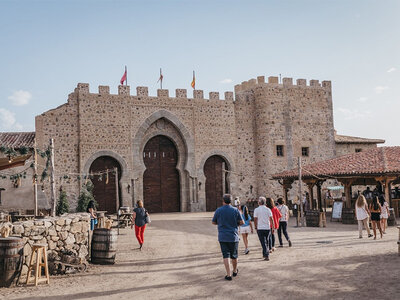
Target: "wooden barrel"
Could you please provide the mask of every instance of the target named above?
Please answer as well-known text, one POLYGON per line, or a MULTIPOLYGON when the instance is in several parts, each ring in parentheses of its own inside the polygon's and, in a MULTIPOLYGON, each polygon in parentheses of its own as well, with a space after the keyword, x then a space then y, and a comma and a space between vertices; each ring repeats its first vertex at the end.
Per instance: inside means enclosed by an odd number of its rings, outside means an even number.
POLYGON ((393 226, 397 225, 396 222, 395 213, 393 208, 389 208, 389 214, 387 222, 388 226, 393 226))
POLYGON ((319 211, 317 210, 308 210, 305 215, 306 219, 306 226, 309 227, 319 227, 319 211))
POLYGON ((23 251, 24 243, 22 238, 16 237, 9 237, 5 238, 0 238, 0 287, 10 287, 12 284, 18 277, 21 271, 23 263, 23 251))
POLYGON ((116 255, 117 247, 117 232, 114 230, 103 228, 96 228, 93 232, 91 247, 91 262, 95 264, 114 264, 116 255))
POLYGON ((357 222, 355 218, 355 209, 351 208, 343 208, 342 211, 342 223, 345 224, 356 224, 357 222))

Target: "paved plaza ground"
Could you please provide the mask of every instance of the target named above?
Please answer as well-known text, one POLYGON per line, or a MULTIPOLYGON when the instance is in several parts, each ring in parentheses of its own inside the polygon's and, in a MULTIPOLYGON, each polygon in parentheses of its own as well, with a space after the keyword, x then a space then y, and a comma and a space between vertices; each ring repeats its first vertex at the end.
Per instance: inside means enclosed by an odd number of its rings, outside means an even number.
POLYGON ((212 213, 172 213, 168 214, 152 214, 152 224, 146 229, 144 250, 140 252, 133 231, 129 229, 122 229, 119 238, 116 264, 109 266, 91 266, 88 272, 72 275, 51 277, 50 286, 42 285, 35 287, 17 287, 0 289, 0 299, 28 299, 32 300, 65 299, 269 299, 400 299, 400 257, 397 252, 398 229, 391 226, 382 240, 358 239, 357 225, 345 225, 328 221, 328 228, 294 228, 294 218, 290 221, 289 233, 293 242, 292 248, 286 246, 272 253, 270 262, 262 260, 261 250, 256 233, 250 236, 250 254, 242 255, 244 248, 241 240, 240 244, 239 275, 230 282, 224 280, 224 269, 217 239, 217 228, 211 224, 212 213))

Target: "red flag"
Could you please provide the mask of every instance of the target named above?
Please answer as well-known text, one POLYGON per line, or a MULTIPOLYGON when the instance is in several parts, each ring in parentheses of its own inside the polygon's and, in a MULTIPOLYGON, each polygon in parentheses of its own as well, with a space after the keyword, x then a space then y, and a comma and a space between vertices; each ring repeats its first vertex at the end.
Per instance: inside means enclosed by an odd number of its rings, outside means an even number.
POLYGON ((125 66, 125 71, 120 81, 120 83, 122 86, 124 82, 127 81, 127 69, 125 66))
POLYGON ((160 82, 160 87, 162 90, 162 85, 163 77, 161 67, 160 70, 160 76, 157 82, 160 82))
POLYGON ((191 83, 191 86, 194 90, 195 88, 195 73, 193 70, 193 79, 191 83))

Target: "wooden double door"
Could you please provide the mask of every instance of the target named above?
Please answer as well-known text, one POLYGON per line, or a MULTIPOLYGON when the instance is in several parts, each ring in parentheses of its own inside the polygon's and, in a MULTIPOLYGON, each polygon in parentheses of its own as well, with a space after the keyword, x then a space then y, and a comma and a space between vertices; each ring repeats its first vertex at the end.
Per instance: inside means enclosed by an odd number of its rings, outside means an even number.
POLYGON ((204 168, 204 172, 206 179, 205 185, 206 199, 206 211, 214 211, 222 205, 222 198, 223 194, 229 192, 227 178, 227 173, 223 171, 226 167, 226 162, 221 156, 215 155, 208 158, 205 163, 204 168))
POLYGON ((106 170, 112 170, 116 167, 118 171, 118 178, 121 178, 121 168, 118 162, 113 158, 109 156, 103 156, 96 159, 92 164, 90 168, 90 173, 93 174, 99 173, 103 173, 101 176, 95 175, 92 180, 94 187, 93 194, 96 201, 98 205, 96 210, 105 211, 109 213, 116 213, 121 204, 121 195, 120 186, 118 185, 119 192, 118 193, 118 200, 117 197, 117 192, 116 177, 114 173, 110 171, 107 181, 107 176, 105 173, 106 170))
POLYGON ((161 212, 180 212, 180 178, 179 173, 176 167, 178 162, 178 152, 173 142, 169 138, 159 135, 150 139, 145 146, 143 153, 144 163, 146 167, 143 177, 144 206, 150 213, 161 212))

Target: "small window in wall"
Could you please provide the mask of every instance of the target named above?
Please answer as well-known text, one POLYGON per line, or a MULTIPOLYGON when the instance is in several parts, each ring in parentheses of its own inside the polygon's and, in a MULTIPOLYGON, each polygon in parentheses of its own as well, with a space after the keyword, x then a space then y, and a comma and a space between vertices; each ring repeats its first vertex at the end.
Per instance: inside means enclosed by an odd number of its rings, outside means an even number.
POLYGON ((302 147, 302 156, 304 157, 308 157, 309 155, 309 147, 302 147))
POLYGON ((362 149, 360 148, 356 148, 355 151, 356 153, 361 152, 362 152, 362 149))
POLYGON ((284 156, 284 152, 283 145, 278 145, 277 144, 276 149, 277 156, 283 157, 284 156))

